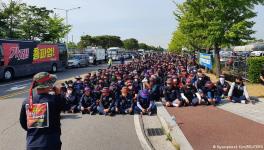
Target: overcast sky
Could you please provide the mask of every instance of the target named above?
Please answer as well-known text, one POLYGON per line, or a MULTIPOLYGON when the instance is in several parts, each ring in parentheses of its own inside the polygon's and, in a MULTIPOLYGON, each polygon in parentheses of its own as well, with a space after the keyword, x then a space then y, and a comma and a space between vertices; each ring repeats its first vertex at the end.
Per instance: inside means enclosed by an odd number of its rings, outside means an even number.
MULTIPOLYGON (((142 42, 156 46, 160 45, 166 49, 173 32, 176 28, 176 22, 173 13, 175 6, 172 2, 172 0, 23 0, 21 1, 31 5, 45 6, 49 9, 58 8, 62 8, 67 9, 77 7, 81 7, 81 9, 72 11, 69 14, 69 22, 73 27, 69 35, 70 40, 73 34, 74 42, 78 42, 81 35, 88 34, 93 36, 100 35, 117 35, 124 39, 131 38, 135 38, 142 42)), ((255 37, 264 39, 264 6, 259 6, 255 8, 259 15, 254 20, 256 24, 253 29, 257 31, 255 37)), ((65 17, 65 12, 57 10, 54 12, 58 14, 62 17, 65 17)), ((178 3, 184 0, 176 0, 178 3)))

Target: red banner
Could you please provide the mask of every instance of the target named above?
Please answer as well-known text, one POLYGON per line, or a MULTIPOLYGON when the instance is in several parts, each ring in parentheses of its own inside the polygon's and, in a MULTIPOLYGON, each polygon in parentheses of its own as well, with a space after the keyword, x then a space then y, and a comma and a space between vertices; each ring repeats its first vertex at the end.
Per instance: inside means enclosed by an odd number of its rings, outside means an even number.
POLYGON ((21 49, 19 48, 19 44, 13 43, 3 43, 4 55, 4 65, 9 65, 10 60, 13 60, 20 61, 29 59, 29 48, 21 49))

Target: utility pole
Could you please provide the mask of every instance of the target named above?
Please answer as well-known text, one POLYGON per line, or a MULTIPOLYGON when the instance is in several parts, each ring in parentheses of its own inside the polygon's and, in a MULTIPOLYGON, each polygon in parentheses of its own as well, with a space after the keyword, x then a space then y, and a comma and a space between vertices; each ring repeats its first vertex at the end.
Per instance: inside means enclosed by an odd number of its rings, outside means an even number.
MULTIPOLYGON (((66 20, 66 25, 68 26, 69 25, 68 22, 68 13, 73 10, 79 9, 82 7, 75 7, 77 8, 64 9, 58 8, 54 8, 54 10, 60 10, 65 11, 66 15, 65 22, 66 20)), ((69 36, 67 32, 66 39, 67 45, 69 41, 69 37, 67 36, 69 36)))

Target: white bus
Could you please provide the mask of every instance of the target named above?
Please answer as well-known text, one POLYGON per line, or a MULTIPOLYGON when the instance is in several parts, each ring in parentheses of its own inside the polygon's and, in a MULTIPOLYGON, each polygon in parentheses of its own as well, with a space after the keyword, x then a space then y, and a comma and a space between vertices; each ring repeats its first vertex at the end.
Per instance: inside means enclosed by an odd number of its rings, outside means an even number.
POLYGON ((108 58, 110 58, 111 56, 112 60, 119 60, 122 55, 122 54, 124 50, 118 47, 112 47, 107 50, 108 58))
POLYGON ((144 55, 145 54, 145 50, 143 49, 139 49, 138 52, 140 55, 144 55))

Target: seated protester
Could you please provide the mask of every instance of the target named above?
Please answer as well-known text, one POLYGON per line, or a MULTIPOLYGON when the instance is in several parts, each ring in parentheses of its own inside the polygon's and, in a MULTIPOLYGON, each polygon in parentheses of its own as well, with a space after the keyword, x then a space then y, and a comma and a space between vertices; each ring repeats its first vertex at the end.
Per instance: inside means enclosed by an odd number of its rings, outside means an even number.
POLYGON ((243 78, 241 76, 237 76, 239 77, 236 77, 235 82, 234 81, 231 85, 231 87, 228 94, 228 100, 233 102, 236 103, 242 103, 247 104, 250 99, 247 89, 243 82, 243 78))
POLYGON ((201 104, 202 100, 201 102, 201 97, 197 90, 195 86, 193 86, 190 79, 188 79, 187 78, 186 83, 181 89, 181 94, 182 102, 184 106, 188 106, 190 105, 195 106, 199 104, 201 104))
POLYGON ((153 100, 151 100, 149 94, 148 90, 144 89, 140 91, 138 96, 137 99, 137 105, 135 107, 135 111, 140 114, 145 115, 143 114, 153 115, 151 114, 156 113, 157 109, 155 104, 153 100))
POLYGON ((60 88, 61 94, 60 94, 64 99, 67 91, 67 88, 65 84, 66 83, 61 83, 61 87, 60 88))
POLYGON ((121 90, 121 89, 124 85, 125 84, 123 80, 122 79, 121 75, 119 73, 117 76, 116 74, 118 88, 121 90))
POLYGON ((150 85, 149 83, 150 89, 150 96, 151 100, 156 101, 160 101, 160 91, 158 90, 160 90, 159 86, 156 82, 156 79, 154 78, 150 78, 150 85))
POLYGON ((82 78, 80 76, 76 76, 75 79, 77 80, 73 83, 73 87, 74 89, 78 100, 80 100, 81 97, 83 93, 84 87, 83 82, 81 80, 82 78))
POLYGON ((92 94, 94 97, 97 103, 98 106, 99 102, 99 101, 101 97, 101 90, 102 90, 99 86, 95 86, 94 90, 93 90, 92 94))
POLYGON ((224 75, 220 75, 219 80, 216 84, 217 90, 219 94, 219 96, 223 97, 228 95, 228 90, 229 92, 230 87, 229 83, 226 81, 225 80, 225 76, 224 75))
POLYGON ((132 84, 133 88, 132 86, 134 93, 135 91, 136 96, 138 93, 142 88, 142 84, 139 79, 139 77, 137 74, 134 78, 134 80, 132 84))
POLYGON ((126 87, 123 87, 121 91, 121 93, 120 97, 116 100, 116 104, 117 108, 116 107, 116 112, 118 112, 122 114, 131 114, 131 115, 133 114, 133 110, 135 106, 135 103, 134 103, 132 95, 131 95, 127 92, 130 90, 126 87))
POLYGON ((72 85, 70 85, 72 84, 68 85, 66 94, 65 95, 66 102, 65 109, 67 111, 69 112, 67 113, 75 113, 79 110, 77 108, 78 104, 78 100, 72 85))
POLYGON ((186 82, 186 80, 187 80, 189 75, 188 74, 186 69, 184 68, 181 69, 180 78, 180 84, 181 82, 184 86, 186 82))
POLYGON ((188 76, 189 80, 190 78, 192 83, 194 86, 197 80, 195 74, 191 74, 188 76))
POLYGON ((142 89, 148 89, 149 87, 149 76, 150 75, 146 74, 145 73, 144 78, 141 82, 142 82, 142 89))
POLYGON ((264 68, 261 72, 260 78, 262 86, 263 84, 264 86, 264 68))
POLYGON ((89 87, 92 91, 94 88, 94 86, 89 78, 90 77, 86 77, 84 80, 83 84, 84 88, 87 87, 89 87))
POLYGON ((178 77, 175 75, 173 75, 172 78, 172 86, 176 88, 179 88, 180 87, 180 83, 178 82, 180 82, 178 77))
POLYGON ((180 107, 181 105, 180 97, 179 88, 176 86, 171 85, 173 84, 173 80, 170 78, 168 79, 167 79, 165 88, 164 89, 164 94, 165 106, 168 107, 172 107, 172 106, 176 107, 180 107))
POLYGON ((221 99, 218 93, 217 88, 211 81, 207 81, 206 85, 205 86, 205 92, 204 90, 205 94, 204 92, 205 96, 205 101, 208 105, 211 104, 213 105, 218 104, 221 102, 221 99))
POLYGON ((119 90, 119 87, 118 89, 117 84, 112 82, 110 85, 109 89, 110 91, 110 95, 116 99, 119 98, 120 94, 121 94, 121 90, 119 90))
POLYGON ((101 97, 99 101, 99 106, 98 104, 97 109, 100 115, 107 115, 109 114, 110 116, 114 115, 115 111, 115 100, 110 94, 109 88, 108 87, 104 87, 102 91, 100 92, 102 93, 101 97))
POLYGON ((89 87, 87 87, 84 89, 84 93, 81 98, 79 105, 79 109, 82 113, 83 114, 90 114, 91 112, 91 115, 95 114, 97 109, 96 110, 96 105, 94 96, 92 95, 91 90, 89 87))
POLYGON ((105 75, 103 78, 104 87, 109 87, 110 85, 110 81, 108 77, 108 76, 105 75))
POLYGON ((202 97, 205 95, 203 95, 206 82, 211 80, 210 79, 210 78, 203 73, 202 70, 200 70, 197 72, 197 76, 198 78, 195 84, 196 87, 198 91, 201 95, 202 97))

